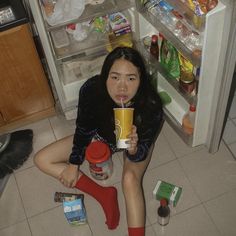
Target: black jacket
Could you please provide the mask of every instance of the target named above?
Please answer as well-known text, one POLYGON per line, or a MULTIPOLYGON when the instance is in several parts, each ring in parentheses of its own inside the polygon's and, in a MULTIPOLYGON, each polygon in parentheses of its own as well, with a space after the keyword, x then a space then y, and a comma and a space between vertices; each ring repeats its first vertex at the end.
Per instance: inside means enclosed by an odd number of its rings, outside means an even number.
MULTIPOLYGON (((85 158, 85 152, 86 148, 94 136, 98 135, 104 139, 102 140, 108 144, 113 152, 118 151, 116 148, 116 141, 114 131, 115 129, 113 113, 113 108, 118 106, 113 102, 108 102, 106 97, 104 97, 99 85, 99 76, 95 76, 86 81, 80 90, 79 97, 78 110, 76 122, 76 127, 73 142, 72 152, 68 161, 72 164, 82 164, 85 158)), ((132 161, 136 162, 144 160, 152 143, 154 143, 158 135, 163 122, 163 114, 161 101, 158 95, 154 95, 149 98, 143 106, 138 108, 134 102, 130 107, 134 107, 134 124, 137 128, 138 138, 138 149, 136 155, 130 155, 126 150, 128 158, 132 161)), ((154 91, 150 91, 151 94, 154 91)))

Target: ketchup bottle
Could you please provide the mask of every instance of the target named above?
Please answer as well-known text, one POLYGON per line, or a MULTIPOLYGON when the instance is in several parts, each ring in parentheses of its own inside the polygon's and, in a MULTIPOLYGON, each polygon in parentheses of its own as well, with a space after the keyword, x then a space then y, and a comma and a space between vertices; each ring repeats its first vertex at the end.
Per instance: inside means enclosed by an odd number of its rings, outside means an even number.
POLYGON ((158 61, 159 59, 159 49, 158 40, 158 36, 156 35, 152 35, 150 50, 150 52, 158 61))
POLYGON ((184 115, 182 123, 182 126, 185 133, 189 135, 192 135, 194 131, 195 116, 196 110, 196 106, 193 104, 191 104, 189 108, 189 109, 188 113, 184 115))

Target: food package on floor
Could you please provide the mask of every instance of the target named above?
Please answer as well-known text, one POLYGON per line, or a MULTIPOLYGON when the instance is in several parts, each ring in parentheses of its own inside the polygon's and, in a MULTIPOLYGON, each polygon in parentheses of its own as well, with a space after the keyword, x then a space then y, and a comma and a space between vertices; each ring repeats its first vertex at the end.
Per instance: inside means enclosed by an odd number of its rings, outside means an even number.
POLYGON ((76 226, 78 225, 82 225, 87 223, 87 219, 86 212, 83 200, 83 197, 70 201, 63 201, 63 207, 65 216, 69 224, 76 226))
POLYGON ((180 197, 182 192, 182 188, 174 185, 174 184, 169 183, 161 180, 158 180, 156 185, 153 191, 153 196, 154 194, 155 199, 159 200, 164 198, 165 199, 168 201, 168 204, 175 207, 176 206, 178 201, 180 197))

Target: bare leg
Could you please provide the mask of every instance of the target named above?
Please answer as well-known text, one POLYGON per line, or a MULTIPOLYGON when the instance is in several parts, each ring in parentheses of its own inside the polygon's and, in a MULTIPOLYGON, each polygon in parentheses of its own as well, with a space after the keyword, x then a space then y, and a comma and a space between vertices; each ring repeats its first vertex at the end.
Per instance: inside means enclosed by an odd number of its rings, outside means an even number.
MULTIPOLYGON (((90 195, 96 199, 101 205, 104 211, 106 218, 106 223, 109 229, 114 229, 118 226, 119 222, 120 215, 118 203, 117 198, 117 190, 113 187, 103 187, 99 185, 87 176, 80 172, 80 175, 75 187, 84 192, 90 195)), ((42 171, 47 174, 56 178, 57 179, 64 169, 68 166, 68 162, 69 156, 72 150, 73 136, 69 136, 51 144, 47 146, 37 153, 34 160, 37 167, 42 171)))
POLYGON ((39 169, 45 173, 58 179, 58 177, 66 167, 67 165, 70 153, 71 153, 73 140, 73 136, 69 136, 50 144, 41 150, 37 153, 36 154, 34 160, 35 164, 39 169))
POLYGON ((149 152, 147 159, 141 162, 131 162, 124 154, 124 164, 122 182, 122 186, 125 199, 126 207, 127 221, 128 227, 145 227, 145 220, 146 216, 145 207, 145 202, 143 193, 142 182, 143 176, 148 165, 150 161, 154 145, 152 145, 149 152))

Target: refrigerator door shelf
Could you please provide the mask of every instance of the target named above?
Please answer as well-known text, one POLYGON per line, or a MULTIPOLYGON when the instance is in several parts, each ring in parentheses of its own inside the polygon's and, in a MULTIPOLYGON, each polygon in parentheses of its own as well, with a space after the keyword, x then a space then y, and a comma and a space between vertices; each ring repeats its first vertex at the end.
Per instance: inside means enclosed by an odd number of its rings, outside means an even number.
POLYGON ((169 111, 165 108, 164 109, 164 115, 165 119, 168 123, 173 129, 182 139, 187 145, 192 146, 193 146, 193 135, 189 135, 184 132, 181 125, 179 124, 169 111))
POLYGON ((158 92, 164 91, 168 94, 171 99, 171 102, 164 106, 163 108, 165 116, 165 119, 168 123, 182 139, 187 145, 192 146, 193 144, 193 135, 188 135, 190 134, 185 133, 182 127, 182 123, 184 115, 188 112, 189 106, 182 98, 179 94, 175 92, 161 75, 159 75, 158 80, 158 92))
MULTIPOLYGON (((158 72, 157 76, 158 92, 165 91, 169 95, 171 102, 164 106, 164 111, 166 120, 171 126, 180 136, 186 144, 192 146, 193 139, 193 135, 189 135, 184 132, 182 128, 182 122, 184 115, 188 112, 189 108, 189 104, 190 104, 194 101, 196 104, 197 97, 195 96, 193 97, 182 91, 179 87, 179 82, 175 78, 171 78, 165 70, 157 60, 151 60, 155 63, 151 66, 157 70, 158 72)), ((144 59, 148 60, 150 57, 149 52, 143 43, 143 40, 141 40, 136 43, 136 46, 143 56, 144 59)))
POLYGON ((183 22, 188 24, 194 30, 200 33, 201 31, 202 33, 205 29, 205 27, 206 15, 204 14, 200 16, 196 15, 194 11, 188 7, 188 5, 180 0, 164 0, 167 2, 176 10, 183 16, 183 22))
MULTIPOLYGON (((170 114, 179 125, 182 125, 182 121, 184 116, 186 113, 186 112, 182 106, 176 102, 176 100, 174 99, 167 93, 169 96, 171 100, 171 102, 165 105, 164 106, 165 110, 169 112, 167 113, 170 114)), ((158 89, 158 91, 159 93, 164 91, 167 92, 159 86, 158 89)))
POLYGON ((197 101, 197 95, 192 95, 184 91, 180 86, 180 84, 178 80, 172 77, 171 76, 163 67, 160 62, 155 63, 157 64, 156 67, 159 73, 165 78, 166 82, 168 82, 176 91, 179 95, 180 96, 189 104, 196 103, 197 101))
MULTIPOLYGON (((164 24, 155 16, 151 13, 147 11, 147 9, 142 7, 138 7, 139 13, 150 23, 168 40, 172 43, 175 48, 179 51, 187 58, 191 61, 194 66, 199 67, 201 63, 201 50, 196 50, 193 51, 186 47, 186 42, 181 41, 178 36, 176 36, 173 32, 173 30, 171 30, 164 24), (199 53, 195 53, 198 52, 199 51, 199 53)), ((199 34, 200 39, 204 38, 203 37, 203 32, 200 36, 199 34)), ((191 38, 192 37, 189 37, 189 41, 191 38)))
POLYGON ((194 103, 192 102, 196 103, 197 99, 197 95, 193 96, 185 92, 180 88, 179 81, 171 76, 165 69, 161 64, 161 63, 156 60, 151 60, 151 63, 149 59, 150 57, 150 52, 149 52, 147 47, 143 44, 143 40, 141 39, 140 41, 136 42, 136 46, 143 56, 146 61, 147 65, 149 65, 149 67, 154 68, 158 71, 161 77, 172 87, 173 87, 173 91, 174 89, 179 95, 180 96, 189 104, 194 103), (149 64, 152 63, 152 65, 149 64))
POLYGON ((170 96, 171 100, 171 102, 170 103, 166 105, 167 110, 171 113, 177 122, 181 125, 182 125, 182 121, 183 117, 187 112, 189 108, 189 103, 171 86, 161 74, 158 74, 158 91, 166 91, 169 96, 170 96))

